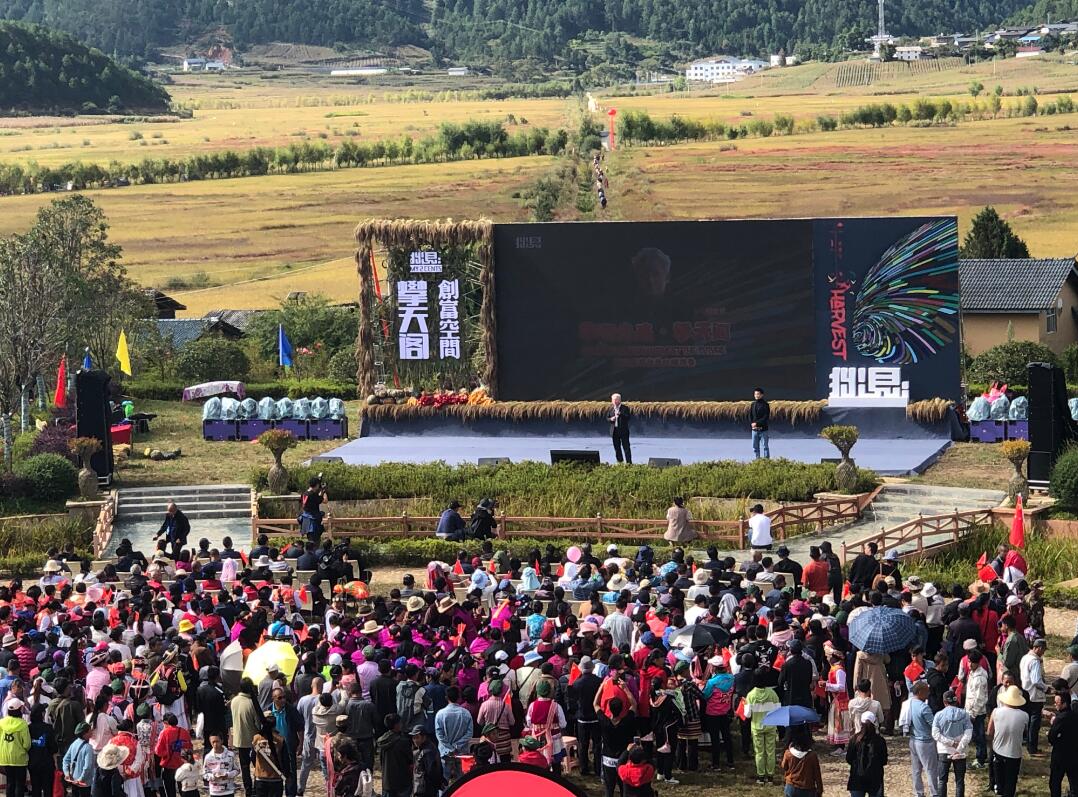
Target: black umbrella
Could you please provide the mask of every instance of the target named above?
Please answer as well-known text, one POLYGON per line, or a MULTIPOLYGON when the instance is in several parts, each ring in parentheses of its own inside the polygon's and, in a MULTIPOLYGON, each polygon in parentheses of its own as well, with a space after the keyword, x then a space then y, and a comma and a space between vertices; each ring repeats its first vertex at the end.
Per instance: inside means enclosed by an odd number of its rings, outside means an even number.
POLYGON ((669 641, 670 647, 676 647, 698 649, 705 648, 713 645, 724 646, 730 641, 730 635, 726 628, 719 625, 702 623, 689 625, 671 634, 669 641))

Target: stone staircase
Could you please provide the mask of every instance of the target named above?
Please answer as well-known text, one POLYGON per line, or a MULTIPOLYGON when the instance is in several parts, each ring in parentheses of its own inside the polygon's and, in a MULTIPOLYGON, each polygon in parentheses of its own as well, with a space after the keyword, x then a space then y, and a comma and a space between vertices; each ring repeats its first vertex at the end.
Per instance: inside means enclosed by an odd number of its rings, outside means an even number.
POLYGON ((131 521, 162 520, 169 502, 173 500, 193 524, 198 519, 251 518, 251 489, 248 485, 234 484, 219 485, 137 488, 118 490, 117 518, 131 521))
MULTIPOLYGON (((872 503, 864 510, 862 518, 854 522, 828 528, 822 531, 796 536, 786 542, 794 560, 803 563, 809 560, 808 549, 828 539, 838 554, 843 543, 850 547, 856 541, 885 529, 890 529, 922 516, 943 515, 970 510, 989 509, 998 506, 1006 494, 1000 491, 942 487, 912 483, 885 484, 872 503)), ((927 546, 950 539, 951 534, 925 535, 923 543, 927 546)), ((904 553, 912 545, 899 545, 899 550, 904 553)), ((861 551, 850 549, 850 558, 861 551)))
POLYGON ((201 538, 209 539, 211 547, 220 547, 224 537, 231 536, 238 547, 249 548, 252 492, 250 486, 239 484, 203 485, 120 489, 117 494, 117 511, 112 535, 105 552, 111 554, 123 537, 130 538, 136 549, 149 554, 155 547, 154 536, 163 521, 168 503, 173 500, 191 523, 191 533, 188 541, 189 547, 195 547, 201 538))

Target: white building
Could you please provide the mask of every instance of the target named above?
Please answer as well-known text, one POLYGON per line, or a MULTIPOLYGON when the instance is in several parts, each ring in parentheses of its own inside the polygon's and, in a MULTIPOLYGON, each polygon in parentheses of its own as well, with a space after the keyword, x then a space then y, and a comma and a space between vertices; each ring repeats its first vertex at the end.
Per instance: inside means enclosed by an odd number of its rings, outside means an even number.
POLYGON ((206 59, 197 57, 192 57, 183 59, 182 68, 184 72, 203 71, 206 67, 207 64, 206 59))
POLYGON ((205 61, 204 70, 208 72, 222 72, 226 70, 225 62, 218 60, 205 61))
POLYGON ((914 61, 923 59, 923 47, 916 45, 895 46, 895 59, 902 61, 914 61))
POLYGON ((447 69, 447 76, 462 77, 470 75, 470 70, 466 67, 451 67, 447 69))
POLYGON ((742 59, 731 56, 720 56, 693 62, 686 68, 686 80, 695 82, 716 83, 730 83, 761 70, 769 67, 769 63, 758 59, 742 59))

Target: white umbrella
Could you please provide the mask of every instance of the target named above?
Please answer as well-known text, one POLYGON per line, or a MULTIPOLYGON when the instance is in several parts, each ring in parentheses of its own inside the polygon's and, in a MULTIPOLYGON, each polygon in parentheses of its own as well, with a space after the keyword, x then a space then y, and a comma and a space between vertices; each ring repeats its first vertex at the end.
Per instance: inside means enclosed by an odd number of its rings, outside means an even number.
POLYGON ((238 692, 244 666, 243 655, 243 649, 241 643, 237 640, 232 642, 225 648, 220 657, 220 670, 223 684, 230 693, 238 692))

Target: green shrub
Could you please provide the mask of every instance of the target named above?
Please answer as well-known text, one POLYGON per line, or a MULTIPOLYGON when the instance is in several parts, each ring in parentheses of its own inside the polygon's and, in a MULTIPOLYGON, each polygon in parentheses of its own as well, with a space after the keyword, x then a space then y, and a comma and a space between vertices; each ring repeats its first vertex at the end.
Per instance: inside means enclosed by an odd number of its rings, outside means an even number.
POLYGON ((327 378, 333 382, 345 384, 355 384, 358 370, 355 351, 349 348, 340 350, 330 357, 327 368, 327 378))
POLYGON ((1052 350, 1042 344, 1030 341, 1010 341, 991 348, 972 359, 969 376, 972 381, 989 382, 997 380, 1009 383, 1023 384, 1027 382, 1027 365, 1031 362, 1046 362, 1058 365, 1058 358, 1052 350))
POLYGON ((1068 382, 1078 382, 1078 343, 1074 343, 1065 348, 1059 358, 1060 365, 1063 367, 1068 382))
MULTIPOLYGON (((806 464, 783 460, 757 460, 749 464, 726 461, 659 469, 643 465, 590 467, 523 462, 493 467, 469 465, 386 463, 375 466, 354 466, 337 463, 317 463, 316 467, 290 469, 290 489, 298 493, 318 471, 323 471, 331 500, 430 498, 434 506, 444 506, 455 499, 467 505, 488 496, 497 498, 505 514, 529 517, 590 517, 600 513, 607 517, 646 518, 662 517, 673 496, 765 499, 790 502, 812 501, 813 494, 836 489, 834 463, 806 464)), ((875 473, 858 469, 856 490, 870 490, 876 483, 875 473)), ((256 470, 253 481, 258 490, 266 486, 266 469, 256 470)), ((714 519, 705 513, 693 513, 700 519, 714 519)))
POLYGON ((15 473, 29 483, 32 497, 42 501, 65 499, 77 490, 77 471, 69 460, 57 454, 41 454, 27 458, 16 466, 15 473))
MULTIPOLYGON (((342 384, 321 380, 291 380, 275 382, 256 383, 250 382, 246 383, 246 395, 257 400, 267 396, 276 399, 284 397, 294 398, 309 397, 340 398, 346 400, 353 400, 357 398, 357 389, 354 383, 356 372, 352 372, 352 384, 342 384)), ((191 382, 149 380, 139 380, 125 381, 123 388, 124 394, 135 399, 171 401, 178 401, 182 394, 183 388, 191 382)))
POLYGON ((1046 603, 1051 606, 1057 608, 1062 608, 1074 610, 1078 609, 1078 588, 1072 587, 1065 587, 1055 584, 1046 586, 1044 595, 1046 603))
POLYGON ((47 551, 53 548, 61 548, 69 542, 74 543, 77 555, 81 558, 92 558, 92 529, 66 517, 45 519, 0 521, 0 570, 16 576, 39 576, 47 551))
POLYGON ((1078 447, 1070 447, 1057 460, 1051 472, 1050 479, 1050 494, 1058 499, 1060 503, 1070 507, 1078 507, 1078 447))
POLYGON ((251 366, 246 354, 238 343, 215 337, 207 337, 192 342, 183 347, 176 360, 176 373, 182 379, 189 381, 209 381, 229 379, 245 380, 251 366))

